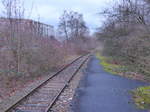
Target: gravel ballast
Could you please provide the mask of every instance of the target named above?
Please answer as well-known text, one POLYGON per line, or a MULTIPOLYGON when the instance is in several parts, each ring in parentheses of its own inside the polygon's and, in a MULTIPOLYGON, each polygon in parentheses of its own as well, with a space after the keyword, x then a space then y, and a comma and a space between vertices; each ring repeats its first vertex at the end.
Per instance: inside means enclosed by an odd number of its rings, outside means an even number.
MULTIPOLYGON (((27 85, 29 86, 25 88, 21 91, 17 91, 15 95, 8 98, 0 102, 0 112, 3 112, 7 110, 14 105, 16 105, 17 102, 21 100, 32 91, 36 89, 39 85, 44 84, 42 83, 48 80, 46 79, 48 79, 52 76, 58 72, 54 73, 51 73, 47 76, 40 80, 38 80, 30 85, 27 85)), ((72 63, 72 61, 68 62, 71 63, 72 63)), ((66 66, 67 68, 67 65, 66 66)))
POLYGON ((87 65, 89 59, 88 59, 78 72, 73 78, 71 82, 70 82, 68 86, 64 91, 59 97, 57 101, 55 103, 50 112, 71 112, 71 108, 72 102, 74 98, 73 98, 75 95, 76 89, 77 89, 81 79, 82 79, 83 75, 84 75, 84 71, 87 65))

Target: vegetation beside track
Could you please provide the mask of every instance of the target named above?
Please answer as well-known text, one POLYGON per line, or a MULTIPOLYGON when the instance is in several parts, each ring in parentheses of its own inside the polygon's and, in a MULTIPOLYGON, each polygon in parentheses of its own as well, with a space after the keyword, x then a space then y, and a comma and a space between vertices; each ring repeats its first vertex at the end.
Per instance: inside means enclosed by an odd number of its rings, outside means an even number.
POLYGON ((138 108, 143 109, 150 109, 150 86, 146 86, 144 87, 140 87, 132 91, 133 97, 133 99, 138 108))
MULTIPOLYGON (((128 72, 129 70, 127 66, 121 65, 117 63, 115 63, 112 57, 109 57, 103 56, 99 53, 97 53, 96 56, 100 61, 100 63, 104 68, 105 71, 110 73, 116 75, 124 76, 129 78, 136 79, 137 76, 136 75, 132 75, 128 72)), ((140 87, 132 91, 131 92, 133 96, 133 100, 138 108, 143 109, 150 109, 150 86, 146 86, 144 87, 140 87)))
POLYGON ((114 62, 112 57, 109 57, 103 56, 99 53, 96 54, 96 55, 99 60, 100 60, 100 64, 103 66, 105 71, 110 73, 113 74, 117 75, 118 73, 118 75, 125 72, 126 71, 126 67, 117 63, 118 62, 114 62))

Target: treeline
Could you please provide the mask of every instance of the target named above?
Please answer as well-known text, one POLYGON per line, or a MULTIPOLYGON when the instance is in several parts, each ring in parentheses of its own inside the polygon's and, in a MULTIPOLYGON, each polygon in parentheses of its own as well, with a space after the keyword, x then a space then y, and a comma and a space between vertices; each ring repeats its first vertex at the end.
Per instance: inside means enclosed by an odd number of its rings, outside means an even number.
POLYGON ((90 49, 93 48, 93 40, 89 38, 88 27, 87 27, 82 15, 77 12, 72 11, 70 12, 65 11, 63 15, 60 18, 59 26, 58 27, 59 33, 57 38, 55 35, 55 30, 53 26, 44 24, 38 21, 34 21, 29 19, 25 19, 26 17, 24 5, 22 0, 1 0, 4 9, 2 9, 4 13, 3 14, 0 19, 0 88, 2 88, 5 96, 5 90, 11 91, 13 88, 21 85, 40 76, 47 75, 51 71, 56 70, 65 64, 68 59, 73 56, 81 55, 89 52, 90 49), (58 37, 61 38, 62 41, 57 40, 58 37))
POLYGON ((107 19, 101 28, 98 29, 97 35, 99 38, 104 44, 103 56, 104 55, 109 56, 113 57, 113 58, 116 62, 117 63, 128 66, 130 70, 139 74, 143 74, 148 77, 146 78, 150 78, 150 27, 150 1, 148 0, 118 0, 120 1, 116 5, 109 9, 107 9, 100 13, 102 15, 107 18, 107 19))
POLYGON ((55 68, 60 63, 61 63, 64 56, 62 51, 64 47, 59 47, 61 46, 59 41, 54 38, 54 31, 53 26, 44 24, 39 22, 40 21, 36 21, 25 19, 25 10, 23 6, 23 1, 19 0, 2 0, 2 4, 4 8, 3 10, 4 12, 3 16, 0 19, 0 72, 1 76, 8 77, 6 76, 11 77, 17 78, 22 76, 29 77, 32 73, 32 76, 41 74, 46 72, 50 69, 55 68))
POLYGON ((64 42, 66 46, 66 50, 73 47, 73 48, 77 53, 81 54, 89 52, 89 50, 95 48, 95 46, 94 42, 92 38, 90 38, 90 34, 89 29, 84 20, 83 15, 77 12, 72 11, 68 12, 70 11, 64 11, 64 12, 60 18, 58 29, 58 30, 60 34, 64 39, 65 40, 64 42))

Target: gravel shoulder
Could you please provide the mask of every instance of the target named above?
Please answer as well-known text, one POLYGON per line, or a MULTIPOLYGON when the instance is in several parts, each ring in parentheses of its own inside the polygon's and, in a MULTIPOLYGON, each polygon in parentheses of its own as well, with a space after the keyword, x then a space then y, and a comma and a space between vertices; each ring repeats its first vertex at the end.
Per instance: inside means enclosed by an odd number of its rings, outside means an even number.
POLYGON ((60 95, 58 99, 55 103, 51 110, 51 112, 71 112, 72 109, 72 105, 75 95, 77 89, 81 80, 84 76, 84 72, 87 66, 87 64, 89 60, 89 58, 79 71, 73 78, 72 80, 68 86, 61 95, 60 95))

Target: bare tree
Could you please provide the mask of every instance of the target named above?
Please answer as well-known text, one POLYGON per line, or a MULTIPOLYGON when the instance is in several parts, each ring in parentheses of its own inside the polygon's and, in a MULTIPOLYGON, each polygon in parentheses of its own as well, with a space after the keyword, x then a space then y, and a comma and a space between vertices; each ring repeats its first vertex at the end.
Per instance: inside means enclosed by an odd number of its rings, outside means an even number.
POLYGON ((10 36, 6 37, 8 38, 8 44, 9 46, 12 50, 13 51, 16 62, 17 70, 18 74, 20 72, 20 68, 21 54, 21 39, 22 35, 21 35, 22 33, 20 29, 22 29, 22 19, 24 16, 24 12, 25 10, 23 6, 23 1, 17 0, 3 0, 2 2, 5 9, 6 19, 10 20, 8 21, 8 25, 9 23, 8 27, 10 31, 10 36))
POLYGON ((68 25, 67 24, 68 20, 66 19, 68 19, 68 15, 67 11, 64 11, 63 15, 60 17, 59 30, 61 34, 65 34, 66 40, 70 39, 69 38, 68 31, 68 25))
POLYGON ((89 40, 85 38, 88 36, 89 32, 88 27, 87 27, 82 14, 78 13, 79 12, 69 11, 71 12, 64 11, 64 13, 60 18, 59 26, 58 28, 62 35, 63 36, 65 37, 65 47, 67 51, 65 52, 67 52, 69 48, 73 48, 76 49, 77 53, 79 51, 81 54, 83 51, 87 51, 85 49, 86 44, 86 40, 89 40), (82 50, 83 49, 85 50, 82 50))
POLYGON ((79 12, 69 11, 71 12, 64 11, 64 14, 60 17, 59 30, 61 33, 65 34, 66 40, 68 40, 70 38, 74 38, 82 36, 88 32, 88 27, 87 27, 83 18, 83 15, 78 13, 79 12))
POLYGON ((8 40, 8 44, 11 44, 12 42, 12 38, 14 37, 13 24, 13 19, 12 21, 13 15, 13 6, 14 8, 13 4, 14 6, 14 1, 12 0, 2 0, 2 3, 5 9, 4 12, 6 16, 7 19, 8 17, 9 21, 9 26, 8 26, 10 29, 10 35, 9 33, 10 37, 8 40))
POLYGON ((103 53, 108 56, 117 57, 117 59, 113 59, 128 66, 131 65, 130 68, 134 69, 135 72, 142 73, 147 75, 150 74, 150 71, 147 69, 150 65, 150 64, 147 63, 150 56, 149 47, 148 43, 150 42, 149 33, 150 35, 150 22, 148 18, 149 18, 150 12, 148 1, 144 0, 120 0, 120 2, 115 6, 102 12, 101 14, 104 14, 107 18, 106 22, 105 23, 101 28, 98 33, 99 33, 99 37, 103 37, 99 40, 103 40, 104 44, 104 48, 103 53))

